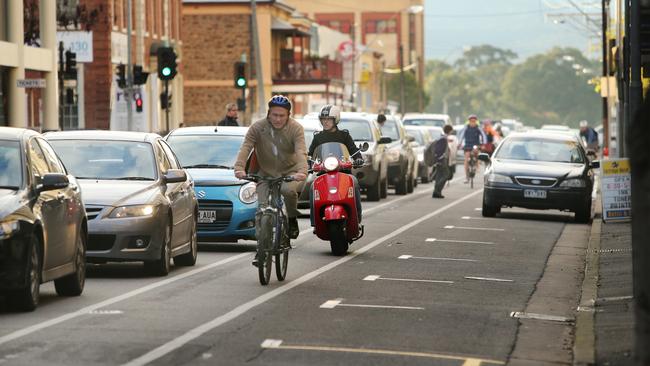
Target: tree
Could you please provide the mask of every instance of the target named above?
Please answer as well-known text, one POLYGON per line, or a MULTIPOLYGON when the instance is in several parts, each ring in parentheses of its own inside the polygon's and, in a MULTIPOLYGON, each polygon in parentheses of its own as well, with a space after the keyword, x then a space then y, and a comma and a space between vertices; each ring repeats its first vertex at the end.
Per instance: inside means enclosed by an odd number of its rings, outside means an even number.
POLYGON ((464 69, 475 70, 485 66, 494 65, 510 66, 512 63, 518 56, 515 52, 506 49, 502 49, 489 45, 482 45, 478 46, 472 47, 463 52, 463 56, 455 62, 455 66, 460 69, 464 69))
MULTIPOLYGON (((419 108, 419 95, 420 93, 425 107, 429 102, 429 97, 425 91, 420 87, 414 74, 409 71, 404 71, 404 88, 406 107, 405 105, 404 112, 422 112, 419 108)), ((388 75, 387 82, 387 95, 389 100, 396 101, 401 101, 401 86, 400 73, 388 75)))

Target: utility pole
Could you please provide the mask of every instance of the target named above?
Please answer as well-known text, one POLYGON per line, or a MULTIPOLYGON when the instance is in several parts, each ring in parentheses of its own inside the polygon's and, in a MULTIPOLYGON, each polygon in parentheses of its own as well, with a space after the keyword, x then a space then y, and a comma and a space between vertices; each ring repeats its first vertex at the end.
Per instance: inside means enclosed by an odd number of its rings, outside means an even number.
POLYGON ((126 102, 127 112, 127 131, 133 131, 132 91, 133 85, 133 74, 132 51, 132 0, 127 0, 127 60, 126 71, 127 79, 126 86, 124 90, 124 97, 126 102))
POLYGON ((608 55, 609 51, 608 38, 607 34, 608 26, 608 16, 609 0, 602 0, 602 31, 601 29, 602 37, 602 73, 603 79, 607 82, 606 86, 601 85, 601 89, 606 90, 606 96, 602 98, 602 121, 604 134, 603 139, 605 147, 608 147, 609 143, 609 117, 608 115, 610 90, 609 85, 609 71, 608 69, 610 56, 608 55))
POLYGON ((352 111, 356 111, 355 104, 354 106, 355 100, 355 95, 356 61, 356 24, 353 24, 352 35, 351 33, 352 47, 352 53, 351 64, 352 62, 351 70, 352 68, 351 75, 351 81, 350 102, 352 111))
POLYGON ((258 112, 260 117, 266 115, 266 107, 264 102, 265 98, 263 72, 259 38, 256 11, 256 0, 251 0, 251 27, 253 35, 253 54, 255 65, 257 86, 258 112))
POLYGON ((64 129, 65 108, 64 89, 64 55, 63 57, 64 49, 63 42, 59 42, 58 51, 59 67, 58 78, 59 100, 59 128, 62 132, 64 129))
POLYGON ((400 37, 399 48, 399 56, 400 78, 400 113, 402 118, 406 111, 405 100, 405 84, 404 75, 403 52, 403 45, 400 37))

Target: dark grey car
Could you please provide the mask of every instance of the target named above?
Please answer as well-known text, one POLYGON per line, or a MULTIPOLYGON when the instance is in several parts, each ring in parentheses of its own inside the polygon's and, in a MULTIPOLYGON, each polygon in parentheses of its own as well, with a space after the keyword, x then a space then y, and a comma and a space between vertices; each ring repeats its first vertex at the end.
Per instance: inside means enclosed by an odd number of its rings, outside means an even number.
POLYGON ((36 132, 24 129, 0 127, 0 291, 14 308, 27 311, 33 310, 39 305, 40 283, 54 280, 56 292, 64 296, 77 296, 82 293, 85 282, 85 249, 87 238, 87 222, 80 190, 76 180, 67 171, 49 144, 36 132))
POLYGON ((195 264, 197 253, 197 228, 198 206, 193 187, 193 183, 181 166, 171 149, 159 135, 146 133, 107 131, 74 131, 49 133, 45 135, 70 171, 77 176, 83 191, 83 197, 89 221, 89 236, 87 256, 90 262, 99 263, 110 261, 144 261, 146 266, 156 275, 167 275, 172 257, 177 265, 191 266, 195 264))

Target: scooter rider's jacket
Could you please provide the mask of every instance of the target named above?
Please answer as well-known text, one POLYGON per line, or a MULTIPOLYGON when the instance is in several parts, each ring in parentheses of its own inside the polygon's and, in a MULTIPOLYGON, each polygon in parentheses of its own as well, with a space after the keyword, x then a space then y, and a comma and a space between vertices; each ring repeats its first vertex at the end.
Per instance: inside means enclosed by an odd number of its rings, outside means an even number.
POLYGON ((359 154, 359 150, 355 143, 353 139, 347 130, 341 130, 337 129, 337 130, 333 132, 321 131, 315 133, 314 138, 309 148, 308 155, 312 157, 316 149, 320 145, 326 143, 335 142, 340 143, 345 145, 350 155, 354 159, 362 159, 361 155, 359 154))

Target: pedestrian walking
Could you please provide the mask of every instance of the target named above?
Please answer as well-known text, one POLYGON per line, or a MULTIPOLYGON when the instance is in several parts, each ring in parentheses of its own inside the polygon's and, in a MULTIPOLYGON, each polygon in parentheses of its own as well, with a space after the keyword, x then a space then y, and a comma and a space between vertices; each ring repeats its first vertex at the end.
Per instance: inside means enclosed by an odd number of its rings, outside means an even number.
POLYGON ((239 126, 238 119, 238 107, 236 103, 228 103, 226 106, 226 115, 222 120, 218 122, 218 126, 239 126))
POLYGON ((453 127, 447 124, 443 129, 445 134, 430 145, 425 152, 425 156, 427 157, 427 161, 434 164, 435 169, 434 178, 435 184, 432 198, 445 198, 442 194, 442 190, 450 175, 449 165, 450 153, 449 145, 447 136, 451 133, 453 127))

